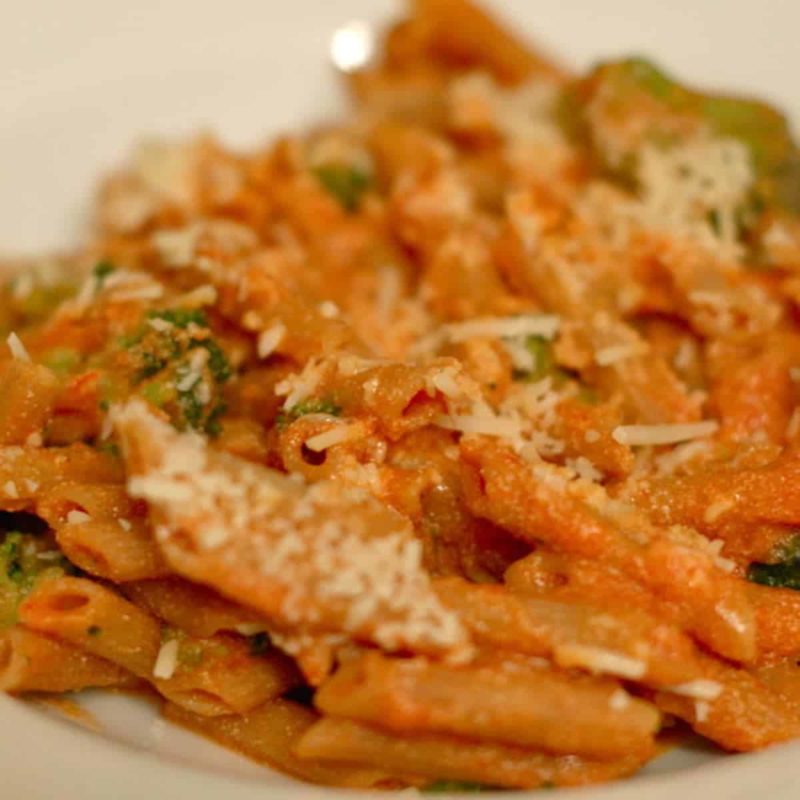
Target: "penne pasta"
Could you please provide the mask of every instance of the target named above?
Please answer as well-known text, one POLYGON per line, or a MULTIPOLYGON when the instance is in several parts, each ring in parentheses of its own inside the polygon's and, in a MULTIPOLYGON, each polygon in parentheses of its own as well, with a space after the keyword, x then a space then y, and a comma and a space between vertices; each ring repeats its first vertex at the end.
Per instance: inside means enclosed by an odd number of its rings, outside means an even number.
POLYGON ((389 734, 354 721, 332 718, 325 718, 308 730, 299 743, 297 751, 302 758, 369 765, 400 772, 412 770, 434 781, 440 779, 477 782, 482 784, 521 789, 560 786, 577 786, 612 780, 629 774, 639 766, 640 761, 631 755, 617 761, 590 762, 576 756, 551 756, 517 747, 475 742, 449 736, 433 735, 406 737, 389 734))
POLYGON ((454 669, 411 660, 390 660, 373 653, 345 665, 316 693, 315 704, 326 714, 347 717, 405 735, 429 731, 523 746, 559 753, 584 753, 592 758, 612 759, 626 754, 648 752, 653 746, 653 737, 659 726, 659 716, 649 704, 632 698, 619 709, 612 708, 611 698, 619 688, 617 684, 587 679, 578 682, 548 670, 454 669), (480 692, 465 692, 465 687, 480 685, 480 692), (558 725, 563 718, 573 720, 569 726, 558 725))
POLYGON ((135 604, 174 627, 196 637, 207 638, 224 631, 235 631, 248 635, 257 634, 267 629, 258 615, 250 609, 227 600, 205 587, 174 577, 157 579, 132 581, 123 587, 124 594, 135 604))
POLYGON ((314 712, 296 703, 285 700, 274 700, 246 715, 209 718, 196 715, 177 705, 167 704, 164 710, 166 718, 228 747, 244 753, 255 760, 312 783, 360 788, 369 788, 384 784, 391 785, 392 779, 378 766, 353 767, 346 764, 322 763, 301 759, 294 752, 302 736, 318 718, 314 712))
POLYGON ((59 693, 79 691, 88 688, 115 687, 125 688, 136 684, 133 676, 121 668, 103 659, 90 655, 84 651, 18 626, 0 633, 0 690, 15 693, 36 692, 59 693))

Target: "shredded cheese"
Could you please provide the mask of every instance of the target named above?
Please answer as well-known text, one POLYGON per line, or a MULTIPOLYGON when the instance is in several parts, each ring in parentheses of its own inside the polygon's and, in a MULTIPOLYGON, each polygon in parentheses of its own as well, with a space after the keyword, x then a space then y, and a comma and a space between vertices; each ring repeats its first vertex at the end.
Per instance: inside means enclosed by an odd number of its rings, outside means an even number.
POLYGON ((11 332, 8 336, 6 341, 12 356, 16 360, 29 363, 32 361, 27 350, 18 336, 15 332, 11 332))
POLYGON ((274 353, 283 341, 288 330, 282 321, 277 321, 271 326, 259 335, 257 345, 257 351, 259 358, 266 359, 274 353))
POLYGON ((364 437, 365 433, 364 426, 357 422, 352 424, 340 425, 311 437, 305 441, 305 446, 310 450, 317 452, 322 452, 330 447, 350 441, 357 440, 364 437))
POLYGON ((579 667, 594 673, 613 675, 632 680, 638 680, 646 674, 647 666, 645 662, 620 653, 597 647, 572 643, 560 645, 556 647, 554 655, 558 664, 563 667, 579 667))
POLYGON ((502 438, 516 439, 521 436, 520 424, 515 420, 492 416, 466 415, 439 415, 432 421, 436 426, 461 433, 484 435, 502 438))
POLYGON ((703 422, 653 425, 636 425, 618 426, 612 433, 614 440, 621 444, 631 446, 653 446, 675 444, 711 436, 718 430, 719 424, 711 419, 703 422))
POLYGON ((615 711, 621 711, 627 708, 631 704, 632 698, 623 688, 616 688, 609 699, 609 707, 615 711))
POLYGON ((718 499, 709 505, 706 509, 703 516, 704 522, 711 524, 715 522, 727 512, 734 508, 736 504, 734 499, 726 497, 718 499))
POLYGON ((452 323, 443 327, 446 338, 453 342, 458 343, 481 337, 498 338, 510 338, 530 336, 539 336, 551 340, 557 335, 560 325, 560 318, 554 315, 540 314, 532 314, 513 317, 476 319, 458 323, 452 323))
POLYGON ((161 645, 153 670, 153 677, 162 680, 169 680, 173 677, 178 665, 179 643, 178 639, 172 639, 161 645))
POLYGON ((599 349, 595 353, 595 361, 600 367, 610 366, 628 359, 643 355, 647 352, 648 348, 644 342, 633 342, 622 344, 614 345, 599 349))
POLYGON ((715 681, 708 679, 696 679, 692 681, 670 687, 670 691, 676 694, 696 699, 708 701, 714 701, 722 694, 723 688, 721 684, 715 681))

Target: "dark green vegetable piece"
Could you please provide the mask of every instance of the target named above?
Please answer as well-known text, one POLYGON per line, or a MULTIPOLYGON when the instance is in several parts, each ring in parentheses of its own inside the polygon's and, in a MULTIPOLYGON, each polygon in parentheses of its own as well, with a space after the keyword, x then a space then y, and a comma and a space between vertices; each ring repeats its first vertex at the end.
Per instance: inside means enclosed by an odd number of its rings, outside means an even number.
POLYGON ((93 269, 92 273, 95 278, 97 287, 101 287, 108 276, 114 272, 116 268, 110 261, 102 260, 97 263, 93 269))
POLYGON ((167 322, 181 329, 186 329, 190 324, 194 324, 200 327, 208 327, 208 321, 204 312, 196 309, 177 309, 150 311, 147 315, 148 319, 159 319, 167 322))
POLYGON ((94 637, 100 636, 102 633, 102 627, 95 625, 91 625, 87 630, 87 635, 94 637))
MULTIPOLYGON (((634 57, 600 65, 584 80, 567 90, 562 106, 562 122, 572 135, 590 136, 585 111, 591 103, 596 113, 598 101, 607 120, 637 120, 638 124, 632 128, 640 131, 640 141, 663 142, 666 146, 679 140, 689 132, 707 126, 715 135, 739 139, 750 151, 757 177, 756 202, 800 214, 800 156, 785 116, 768 104, 752 99, 705 93, 683 85, 646 58, 634 57)), ((633 152, 628 152, 620 163, 605 165, 624 180, 629 180, 633 152)), ((596 149, 601 161, 606 161, 602 146, 597 144, 596 149)))
POLYGON ((372 182, 369 175, 351 166, 332 164, 318 167, 314 170, 314 174, 323 187, 335 198, 346 211, 353 213, 359 209, 363 195, 371 186, 372 182))
POLYGON ((774 588, 785 588, 800 591, 800 535, 795 535, 778 555, 780 559, 775 563, 752 563, 748 569, 747 578, 752 582, 774 588))
POLYGON ((22 561, 22 553, 21 549, 23 538, 22 534, 17 532, 11 532, 6 535, 5 540, 0 547, 0 561, 4 562, 6 576, 14 583, 19 584, 24 581, 25 576, 22 561))

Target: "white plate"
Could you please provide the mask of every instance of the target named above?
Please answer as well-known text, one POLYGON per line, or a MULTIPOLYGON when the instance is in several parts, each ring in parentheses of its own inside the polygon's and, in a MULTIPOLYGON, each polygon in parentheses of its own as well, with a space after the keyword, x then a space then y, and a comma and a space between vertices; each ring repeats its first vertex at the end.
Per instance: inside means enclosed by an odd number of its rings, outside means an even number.
MULTIPOLYGON (((385 20, 397 6, 392 0, 233 0, 203 3, 199 0, 71 0, 32 0, 16 3, 0 2, 0 253, 33 252, 73 244, 81 231, 96 175, 124 156, 131 141, 140 133, 180 133, 208 127, 233 144, 252 144, 275 132, 342 110, 341 97, 325 57, 330 34, 339 24, 352 19, 385 20)), ((92 734, 40 709, 0 697, 0 797, 4 800, 170 800, 190 797, 194 800, 305 800, 346 794, 296 784, 159 721, 144 703, 92 692, 82 700, 104 727, 103 735, 92 734)), ((759 93, 794 111, 800 111, 795 79, 800 69, 800 49, 796 45, 800 6, 787 0, 669 0, 559 0, 495 0, 493 4, 552 50, 581 68, 600 58, 631 52, 650 54, 685 78, 759 93)), ((800 745, 791 745, 753 756, 719 757, 707 750, 673 752, 627 783, 558 794, 596 800, 674 800, 685 796, 716 800, 790 800, 800 788, 800 745)))

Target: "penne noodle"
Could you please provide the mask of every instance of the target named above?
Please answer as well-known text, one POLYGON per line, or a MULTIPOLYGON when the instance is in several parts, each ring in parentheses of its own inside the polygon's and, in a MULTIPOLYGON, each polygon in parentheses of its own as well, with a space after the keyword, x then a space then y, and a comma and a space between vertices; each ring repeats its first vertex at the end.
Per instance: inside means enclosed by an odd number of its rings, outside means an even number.
POLYGON ((16 359, 0 364, 0 383, 3 387, 3 391, 0 395, 0 446, 24 445, 30 436, 40 434, 51 415, 58 388, 58 381, 51 371, 44 367, 16 359))
POLYGON ((648 703, 632 698, 617 710, 610 699, 620 687, 613 682, 586 678, 580 682, 548 670, 455 669, 415 660, 391 660, 373 653, 345 665, 318 690, 315 700, 317 707, 326 714, 347 717, 405 735, 436 732, 525 746, 557 753, 579 753, 590 758, 613 759, 627 754, 650 752, 660 721, 658 713, 648 703), (572 721, 568 727, 558 723, 565 719, 572 721))
POLYGON ((250 609, 227 600, 206 587, 175 577, 134 581, 123 586, 123 593, 135 604, 174 627, 196 637, 207 638, 224 631, 235 631, 249 635, 266 629, 258 615, 250 609))
POLYGON ((78 649, 21 627, 15 627, 0 633, 0 691, 16 693, 33 692, 61 693, 101 687, 130 687, 136 682, 132 675, 116 665, 78 649))
POLYGON ((153 618, 102 585, 85 579, 66 577, 40 583, 19 608, 20 621, 28 628, 63 641, 90 654, 107 660, 142 678, 150 678, 161 646, 161 625, 153 618))
POLYGON ((398 736, 349 720, 326 717, 311 727, 299 742, 297 753, 301 758, 366 765, 401 772, 413 771, 434 781, 440 779, 477 782, 485 785, 519 789, 561 786, 579 786, 624 777, 637 769, 642 761, 631 754, 615 761, 589 761, 577 756, 553 756, 522 748, 467 740, 443 735, 398 736))
MULTIPOLYGON (((678 541, 656 528, 637 509, 609 506, 605 514, 597 509, 597 487, 584 497, 578 493, 563 493, 544 483, 526 478, 536 474, 508 449, 471 442, 461 447, 474 472, 466 501, 473 512, 509 529, 532 542, 544 540, 555 550, 583 558, 601 558, 679 609, 683 624, 699 639, 722 655, 745 662, 753 661, 756 655, 754 612, 746 593, 746 586, 719 568, 707 550, 678 541), (702 592, 681 580, 688 572, 703 574, 702 592)), ((539 470, 558 483, 559 475, 542 463, 539 470)))
POLYGON ((279 697, 300 683, 300 676, 296 667, 287 657, 275 650, 256 657, 249 653, 247 644, 235 637, 220 635, 206 640, 194 640, 187 637, 178 637, 177 662, 174 672, 169 678, 153 680, 154 685, 158 691, 174 703, 202 716, 216 716, 234 713, 247 713, 267 701, 279 697))
POLYGON ((169 703, 164 707, 164 715, 168 719, 232 749, 242 752, 256 761, 312 783, 360 788, 369 788, 392 783, 391 778, 378 766, 355 767, 345 764, 320 763, 298 758, 295 750, 302 736, 319 718, 314 712, 296 703, 286 700, 274 700, 248 714, 210 718, 194 714, 179 706, 169 703))
POLYGON ((298 683, 298 673, 290 661, 275 651, 259 656, 250 655, 246 641, 234 636, 220 636, 209 639, 193 639, 185 637, 164 640, 162 626, 156 619, 107 589, 88 580, 72 578, 63 578, 41 582, 20 608, 20 619, 27 627, 61 640, 90 654, 107 660, 150 682, 164 696, 194 712, 209 716, 249 711, 267 700, 279 696, 298 683), (170 657, 161 655, 172 650, 170 657), (168 648, 170 640, 176 643, 168 648))
POLYGON ((56 528, 55 534, 59 547, 70 561, 91 575, 118 583, 123 583, 167 576, 169 571, 151 535, 140 520, 130 522, 127 530, 120 522, 101 519, 62 525, 56 528))
POLYGON ((769 688, 757 677, 749 672, 707 659, 705 673, 719 688, 719 695, 715 699, 694 698, 674 693, 657 693, 654 700, 661 710, 687 721, 696 732, 730 751, 751 751, 796 738, 800 733, 800 707, 795 700, 769 688))
POLYGON ((552 658, 557 665, 566 668, 576 667, 623 677, 632 677, 650 686, 670 686, 691 680, 700 674, 693 644, 680 630, 637 609, 602 608, 576 602, 564 602, 543 598, 519 596, 500 586, 474 586, 455 578, 437 581, 437 591, 447 605, 457 610, 477 642, 486 647, 552 658), (605 667, 600 663, 604 656, 607 661, 605 667))

